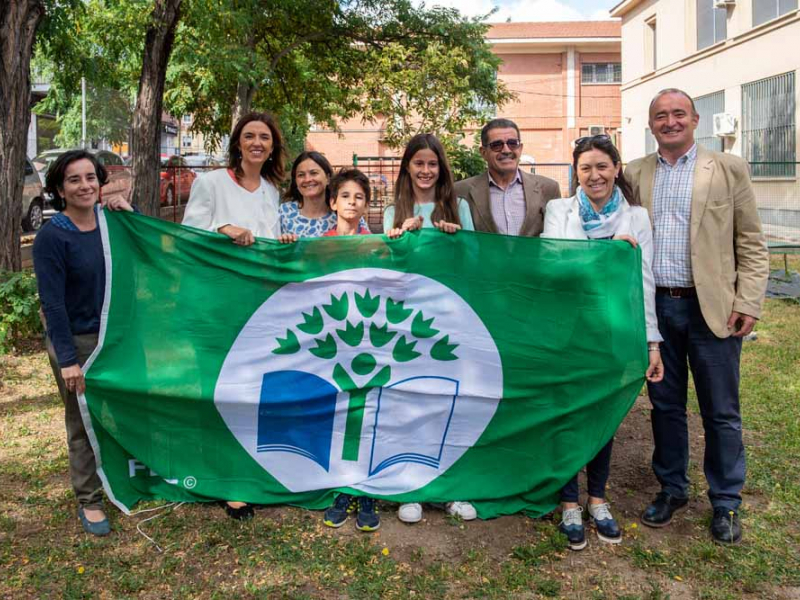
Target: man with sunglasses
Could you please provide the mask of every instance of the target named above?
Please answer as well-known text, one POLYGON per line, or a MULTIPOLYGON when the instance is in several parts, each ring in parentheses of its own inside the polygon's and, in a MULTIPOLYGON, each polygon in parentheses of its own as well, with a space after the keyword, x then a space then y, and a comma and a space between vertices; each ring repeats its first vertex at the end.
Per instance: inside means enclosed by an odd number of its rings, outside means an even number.
POLYGON ((534 237, 540 235, 543 229, 545 206, 548 200, 561 197, 560 188, 557 182, 548 178, 524 172, 519 169, 519 162, 523 147, 517 125, 512 120, 497 118, 488 122, 481 130, 481 155, 487 163, 488 171, 455 184, 456 195, 468 201, 476 231, 534 237))
POLYGON ((713 515, 711 523, 712 539, 721 544, 736 544, 742 537, 738 514, 745 477, 745 457, 739 401, 739 371, 742 340, 760 316, 769 273, 769 258, 746 161, 730 154, 709 151, 695 143, 694 132, 700 120, 692 98, 680 89, 665 89, 652 99, 649 110, 649 126, 658 143, 658 152, 632 162, 625 171, 635 195, 652 216, 654 248, 653 270, 656 287, 656 311, 663 342, 661 352, 665 374, 661 383, 648 383, 654 444, 652 467, 662 489, 640 517, 644 524, 651 527, 668 526, 675 512, 687 506, 689 491, 689 451, 686 409, 689 369, 692 373, 705 434, 704 468, 713 515))

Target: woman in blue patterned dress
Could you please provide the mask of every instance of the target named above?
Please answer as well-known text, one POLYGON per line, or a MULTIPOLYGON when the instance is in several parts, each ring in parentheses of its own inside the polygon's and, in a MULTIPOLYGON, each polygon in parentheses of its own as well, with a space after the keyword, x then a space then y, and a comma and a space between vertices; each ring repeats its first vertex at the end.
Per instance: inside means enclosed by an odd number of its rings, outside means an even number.
MULTIPOLYGON (((337 226, 337 217, 330 207, 330 193, 328 185, 333 173, 331 165, 323 155, 314 151, 303 151, 294 161, 291 171, 290 186, 279 208, 281 232, 281 241, 290 242, 302 237, 320 237, 337 226)), ((361 227, 367 228, 366 222, 362 219, 361 227)))

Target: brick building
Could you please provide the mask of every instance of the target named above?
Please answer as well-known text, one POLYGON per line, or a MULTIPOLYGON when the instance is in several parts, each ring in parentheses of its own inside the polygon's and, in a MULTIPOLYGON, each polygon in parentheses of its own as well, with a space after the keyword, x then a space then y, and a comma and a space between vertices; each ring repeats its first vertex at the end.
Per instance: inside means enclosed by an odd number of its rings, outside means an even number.
MULTIPOLYGON (((607 132, 615 138, 620 127, 621 34, 619 21, 582 21, 578 22, 540 22, 495 24, 488 31, 487 40, 503 62, 498 69, 498 78, 517 94, 517 99, 503 107, 498 115, 513 119, 520 126, 525 154, 538 164, 570 162, 571 141, 590 132, 607 132)), ((330 130, 314 128, 308 135, 306 147, 322 152, 336 165, 352 164, 354 154, 361 156, 395 156, 394 152, 381 143, 382 123, 363 123, 357 118, 341 124, 341 136, 330 130)))

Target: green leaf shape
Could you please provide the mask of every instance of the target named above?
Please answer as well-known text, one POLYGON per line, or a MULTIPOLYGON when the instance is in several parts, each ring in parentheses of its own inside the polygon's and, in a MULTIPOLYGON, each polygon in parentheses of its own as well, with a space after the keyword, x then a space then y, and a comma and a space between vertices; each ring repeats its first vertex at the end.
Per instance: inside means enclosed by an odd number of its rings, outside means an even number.
POLYGON ((368 353, 361 353, 355 357, 351 363, 351 370, 358 375, 363 376, 367 375, 374 370, 377 364, 375 357, 368 353))
POLYGON ((331 359, 335 357, 337 353, 337 346, 334 337, 330 333, 322 340, 315 337, 315 341, 318 347, 314 348, 310 348, 309 351, 316 357, 324 359, 331 359))
POLYGON ((412 322, 411 332, 414 337, 424 339, 434 337, 440 331, 430 326, 434 320, 433 317, 427 320, 424 317, 422 311, 418 311, 412 322))
POLYGON ((399 324, 409 317, 413 311, 413 309, 408 309, 404 308, 404 301, 395 302, 392 298, 387 298, 386 315, 388 321, 393 324, 399 324))
POLYGON ((341 296, 338 299, 332 294, 330 298, 330 304, 323 305, 323 309, 333 318, 339 321, 345 320, 349 309, 349 300, 346 292, 343 292, 341 296))
POLYGON ((364 323, 360 322, 354 326, 348 319, 345 329, 337 329, 336 331, 339 337, 348 345, 352 347, 358 346, 361 342, 364 335, 364 323))
POLYGON ((385 324, 379 328, 374 322, 370 326, 369 333, 370 341, 374 347, 379 348, 387 344, 393 339, 397 332, 388 329, 388 324, 385 324))
POLYGON ((436 360, 441 361, 449 361, 456 360, 458 357, 454 354, 454 350, 460 345, 456 344, 449 344, 449 335, 446 335, 434 344, 431 350, 431 357, 436 360))
POLYGON ((379 307, 380 303, 380 296, 372 297, 369 290, 366 290, 365 295, 354 294, 357 307, 364 318, 369 318, 373 316, 379 307))
POLYGON ((408 343, 405 336, 401 336, 395 344, 392 354, 393 359, 397 362, 408 362, 422 355, 413 349, 418 342, 414 341, 408 343))
POLYGON ((275 354, 283 355, 286 354, 292 354, 300 350, 300 345, 297 336, 291 329, 287 329, 286 338, 277 338, 278 347, 271 351, 275 354))
POLYGON ((317 335, 322 331, 324 324, 323 317, 318 307, 315 306, 311 314, 306 313, 302 313, 304 319, 304 323, 296 326, 298 329, 303 332, 310 335, 317 335))
POLYGON ((386 386, 389 382, 391 378, 391 369, 389 365, 385 365, 375 376, 373 376, 364 388, 373 388, 382 387, 386 386))
POLYGON ((338 363, 334 366, 333 375, 333 379, 342 391, 350 391, 358 389, 358 387, 342 365, 338 363))

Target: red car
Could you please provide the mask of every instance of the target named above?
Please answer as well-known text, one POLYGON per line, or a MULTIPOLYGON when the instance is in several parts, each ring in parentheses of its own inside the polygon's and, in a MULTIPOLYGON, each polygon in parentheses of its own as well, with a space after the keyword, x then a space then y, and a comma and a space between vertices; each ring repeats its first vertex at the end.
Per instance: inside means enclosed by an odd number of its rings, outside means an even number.
POLYGON ((176 203, 182 204, 188 201, 189 196, 192 185, 197 176, 182 157, 177 155, 169 156, 161 154, 161 161, 160 186, 160 202, 161 206, 171 206, 176 203))

